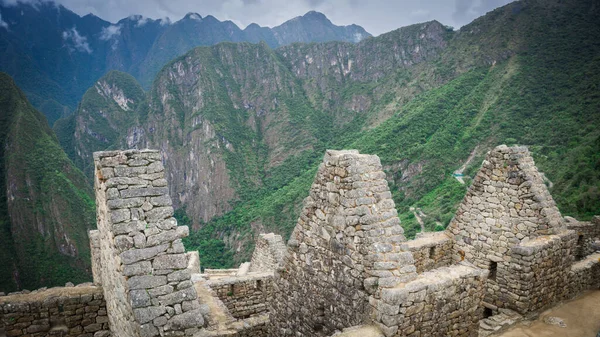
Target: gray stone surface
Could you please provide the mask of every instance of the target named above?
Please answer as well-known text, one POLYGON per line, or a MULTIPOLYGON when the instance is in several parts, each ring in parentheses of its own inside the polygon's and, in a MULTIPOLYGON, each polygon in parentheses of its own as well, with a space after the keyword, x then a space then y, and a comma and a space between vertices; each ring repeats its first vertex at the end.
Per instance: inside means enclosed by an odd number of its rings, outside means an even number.
POLYGON ((189 234, 189 228, 176 226, 160 153, 150 150, 111 151, 95 153, 98 230, 89 233, 95 283, 104 285, 104 291, 89 284, 68 287, 0 294, 0 335, 37 337, 55 335, 87 337, 224 336, 248 337, 285 336, 303 337, 342 336, 477 336, 484 336, 514 322, 519 315, 508 308, 521 312, 540 311, 557 302, 600 287, 600 217, 584 222, 560 215, 525 148, 500 146, 489 153, 447 232, 424 234, 406 242, 378 158, 353 151, 328 151, 318 172, 297 225, 286 248, 278 235, 260 234, 249 268, 208 271, 200 276, 198 252, 185 252, 181 239, 189 234), (494 315, 482 320, 483 307, 494 315))
MULTIPOLYGON (((160 156, 156 151, 138 150, 98 152, 94 155, 96 168, 96 195, 98 211, 100 240, 103 244, 101 248, 102 281, 107 283, 106 293, 110 324, 116 337, 144 336, 191 335, 197 330, 194 324, 201 328, 204 321, 202 316, 193 319, 182 310, 182 302, 187 301, 186 308, 196 307, 188 302, 196 301, 197 295, 190 280, 191 274, 187 271, 188 261, 181 239, 189 234, 187 227, 178 227, 173 215, 172 204, 160 156)), ((86 330, 92 333, 94 325, 86 330)))

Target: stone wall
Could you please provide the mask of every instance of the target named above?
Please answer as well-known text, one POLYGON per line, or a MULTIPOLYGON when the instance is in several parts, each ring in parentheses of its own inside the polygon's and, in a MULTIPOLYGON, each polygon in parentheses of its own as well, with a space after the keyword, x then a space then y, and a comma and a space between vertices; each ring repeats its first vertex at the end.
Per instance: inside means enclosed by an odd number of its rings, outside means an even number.
POLYGON ((363 325, 347 328, 342 331, 334 333, 331 337, 384 337, 383 333, 376 327, 372 325, 363 325))
POLYGON ((488 271, 466 265, 455 265, 450 267, 444 267, 420 274, 418 278, 412 281, 393 288, 383 289, 381 296, 382 300, 379 320, 383 323, 381 327, 386 336, 478 336, 479 321, 482 317, 484 307, 480 306, 484 293, 484 287, 488 271))
POLYGON ((88 233, 89 240, 90 242, 91 262, 92 271, 93 279, 94 284, 98 285, 102 285, 102 278, 101 271, 102 273, 101 258, 101 253, 100 232, 97 230, 90 230, 88 233))
POLYGON ((115 336, 153 336, 179 334, 191 335, 203 327, 204 320, 188 268, 188 258, 181 240, 189 231, 186 226, 178 226, 174 217, 163 165, 158 150, 128 150, 99 152, 94 153, 96 178, 95 183, 99 232, 101 244, 102 280, 105 290, 110 320, 115 336))
POLYGON ((600 289, 600 252, 598 252, 587 256, 587 257, 582 260, 575 263, 572 267, 569 274, 569 280, 568 291, 566 294, 566 299, 570 299, 579 295, 588 290, 596 290, 600 289))
POLYGON ((260 337, 273 337, 268 334, 269 319, 269 315, 261 315, 239 320, 229 324, 225 328, 216 330, 203 330, 193 336, 195 337, 260 337))
POLYGON ((275 272, 274 293, 271 303, 271 336, 327 336, 346 327, 360 325, 370 320, 371 313, 375 310, 369 303, 370 295, 377 296, 378 287, 392 287, 399 283, 409 281, 417 276, 412 255, 402 244, 405 240, 381 164, 377 156, 359 154, 357 150, 335 151, 328 150, 314 180, 297 224, 288 243, 288 253, 284 259, 283 269, 275 272))
POLYGON ((596 241, 600 240, 600 216, 595 216, 591 222, 579 221, 571 217, 565 217, 565 221, 567 225, 568 229, 575 231, 577 235, 577 242, 575 250, 575 259, 580 260, 593 253, 597 250, 594 244, 596 241))
MULTIPOLYGON (((529 255, 519 258, 511 249, 516 246, 527 246, 527 242, 543 236, 562 233, 567 230, 565 224, 537 169, 529 152, 525 147, 507 147, 502 145, 489 152, 447 230, 454 241, 454 261, 466 260, 481 268, 490 269, 490 275, 487 285, 486 303, 495 303, 499 307, 517 307, 527 311, 539 305, 534 303, 526 308, 522 306, 525 301, 523 291, 516 290, 512 295, 501 296, 501 289, 510 289, 508 282, 523 284, 533 280, 549 289, 556 289, 563 285, 572 259, 557 256, 551 260, 544 260, 544 264, 535 270, 518 268, 525 265, 532 266, 531 262, 538 257, 529 255), (559 274, 551 277, 543 270, 552 263, 560 263, 551 267, 559 274), (558 282, 552 285, 547 282, 558 282), (517 261, 511 262, 514 257, 517 261)), ((567 250, 573 247, 559 247, 567 257, 571 254, 567 250)), ((537 241, 534 245, 554 238, 548 238, 537 241)), ((544 256, 550 252, 542 249, 544 256)), ((547 301, 539 298, 541 304, 547 301)))
POLYGON ((264 272, 273 271, 279 268, 283 262, 283 258, 286 252, 286 247, 281 236, 273 233, 267 234, 260 234, 255 242, 255 248, 252 256, 249 272, 264 272))
POLYGON ((44 289, 28 293, 0 297, 0 336, 12 336, 41 337, 50 335, 68 337, 106 337, 111 336, 105 301, 102 288, 93 286, 85 286, 83 287, 73 287, 44 289))
POLYGON ((432 233, 418 233, 416 238, 413 240, 407 241, 408 249, 412 253, 417 273, 421 273, 433 269, 449 265, 453 263, 452 256, 453 242, 445 232, 434 232, 432 233))
POLYGON ((207 285, 211 288, 225 305, 233 317, 238 319, 253 316, 264 313, 268 311, 267 303, 270 296, 272 296, 272 289, 273 273, 253 273, 240 277, 227 277, 215 279, 207 281, 207 285))
POLYGON ((543 236, 522 243, 511 248, 510 255, 510 261, 499 265, 496 277, 498 287, 490 287, 486 301, 498 307, 506 307, 524 313, 541 309, 549 306, 565 297, 565 293, 569 287, 569 272, 573 259, 572 251, 574 247, 576 238, 575 233, 571 231, 566 231, 558 235, 543 236))

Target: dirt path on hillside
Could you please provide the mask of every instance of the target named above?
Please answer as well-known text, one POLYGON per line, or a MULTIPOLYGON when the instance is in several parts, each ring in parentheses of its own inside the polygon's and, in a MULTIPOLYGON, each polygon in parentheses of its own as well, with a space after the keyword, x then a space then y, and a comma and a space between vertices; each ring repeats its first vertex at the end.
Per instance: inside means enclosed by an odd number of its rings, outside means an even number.
POLYGON ((473 160, 479 147, 479 145, 477 145, 470 154, 468 158, 464 164, 457 170, 453 172, 453 175, 457 181, 464 185, 465 183, 463 179, 463 172, 466 168, 469 163, 473 160))
POLYGON ((553 308, 542 313, 537 320, 530 322, 525 322, 521 323, 499 335, 499 337, 595 337, 600 331, 600 290, 596 290, 588 292, 576 299, 553 308), (551 325, 544 322, 545 317, 557 317, 561 319, 566 323, 566 327, 562 328, 556 325, 551 325))

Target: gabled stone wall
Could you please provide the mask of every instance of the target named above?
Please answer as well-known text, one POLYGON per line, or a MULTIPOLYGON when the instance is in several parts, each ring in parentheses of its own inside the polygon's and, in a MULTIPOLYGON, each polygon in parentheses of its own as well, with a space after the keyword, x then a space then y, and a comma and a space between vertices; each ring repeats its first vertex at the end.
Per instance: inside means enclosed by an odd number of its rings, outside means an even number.
POLYGON ((286 250, 286 247, 281 236, 273 233, 269 233, 267 234, 260 234, 256 240, 255 247, 252 257, 249 272, 271 272, 281 267, 286 250))
POLYGON ((187 226, 178 226, 174 217, 163 165, 158 150, 129 150, 123 151, 95 152, 94 156, 96 176, 95 185, 98 214, 98 229, 100 234, 101 248, 102 281, 105 291, 110 320, 115 336, 138 336, 191 335, 203 327, 204 320, 188 268, 188 256, 181 241, 188 233, 187 226))
POLYGON ((518 309, 521 313, 537 309, 540 303, 549 303, 539 291, 546 291, 553 294, 555 290, 565 286, 565 281, 572 262, 571 253, 574 244, 571 233, 567 233, 565 224, 526 147, 508 147, 501 145, 489 152, 447 230, 454 240, 454 261, 468 261, 481 268, 490 270, 485 301, 499 306, 518 309), (508 290, 522 284, 529 287, 533 284, 543 285, 543 289, 531 289, 535 294, 519 288, 508 290), (557 274, 551 274, 543 270, 551 267, 557 274), (557 233, 563 240, 555 241, 557 233), (529 255, 530 248, 536 251, 529 255))
POLYGON ((274 295, 271 304, 271 336, 327 336, 338 330, 370 321, 375 309, 369 302, 370 295, 377 296, 378 287, 392 287, 399 283, 409 281, 417 277, 412 254, 401 245, 405 239, 378 156, 360 154, 356 151, 332 151, 328 150, 319 168, 297 224, 288 243, 288 250, 282 270, 275 273, 274 295))

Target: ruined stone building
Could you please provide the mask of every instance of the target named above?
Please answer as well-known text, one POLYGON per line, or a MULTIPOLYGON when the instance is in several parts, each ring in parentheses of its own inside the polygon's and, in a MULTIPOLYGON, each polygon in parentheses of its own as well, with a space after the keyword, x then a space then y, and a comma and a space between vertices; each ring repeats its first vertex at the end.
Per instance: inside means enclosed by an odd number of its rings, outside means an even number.
POLYGON ((199 252, 185 252, 181 239, 188 235, 188 228, 176 224, 160 152, 150 150, 98 152, 94 154, 96 176, 97 230, 90 232, 94 283, 0 296, 0 337, 11 336, 149 337, 154 336, 296 336, 300 337, 337 336, 486 336, 531 312, 536 312, 600 286, 600 216, 584 223, 561 215, 525 147, 499 146, 489 153, 446 231, 419 234, 415 240, 406 240, 378 157, 353 151, 327 151, 287 246, 279 234, 260 234, 251 260, 237 269, 200 271, 199 252))

